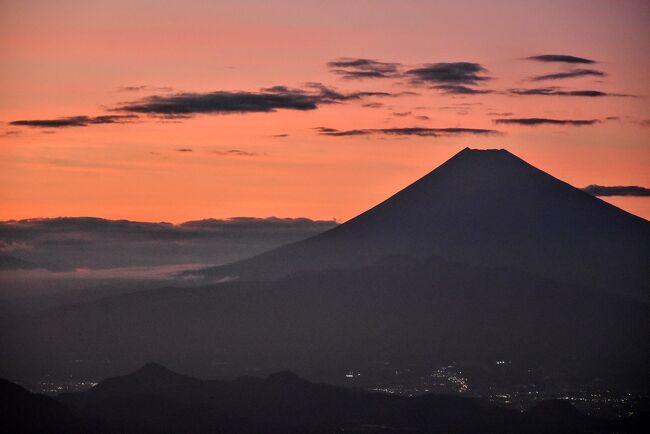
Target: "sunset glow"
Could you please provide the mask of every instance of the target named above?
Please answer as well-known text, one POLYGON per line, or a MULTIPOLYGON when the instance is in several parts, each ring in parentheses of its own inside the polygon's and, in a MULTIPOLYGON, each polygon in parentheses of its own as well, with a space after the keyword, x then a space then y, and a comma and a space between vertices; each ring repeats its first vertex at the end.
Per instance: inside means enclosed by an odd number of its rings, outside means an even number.
MULTIPOLYGON (((347 220, 421 177, 463 148, 505 148, 537 167, 579 188, 589 185, 650 187, 650 25, 650 3, 641 1, 619 2, 610 1, 532 2, 508 1, 463 3, 448 1, 211 2, 195 1, 30 1, 1 3, 0 10, 0 220, 64 216, 97 216, 114 219, 179 222, 209 217, 268 216, 347 220), (552 54, 576 57, 547 59, 532 57, 552 54), (440 63, 455 65, 451 73, 440 63)), ((650 197, 612 197, 602 198, 634 214, 650 219, 650 197)))

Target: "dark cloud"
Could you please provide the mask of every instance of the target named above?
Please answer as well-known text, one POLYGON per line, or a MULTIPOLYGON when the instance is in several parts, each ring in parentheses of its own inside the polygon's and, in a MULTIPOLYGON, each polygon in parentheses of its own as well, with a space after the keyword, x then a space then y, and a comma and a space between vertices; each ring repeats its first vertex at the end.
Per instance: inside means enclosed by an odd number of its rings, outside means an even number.
POLYGON ((546 54, 542 55, 538 55, 529 57, 526 59, 542 62, 555 62, 559 63, 580 64, 592 64, 596 63, 596 61, 589 59, 568 55, 553 54, 546 54))
POLYGON ((383 62, 371 59, 353 58, 342 58, 335 61, 328 62, 327 65, 331 72, 340 75, 346 79, 382 78, 392 78, 400 75, 399 70, 401 66, 399 63, 383 62))
POLYGON ((340 130, 323 127, 317 128, 318 134, 330 136, 360 136, 376 134, 394 136, 409 136, 432 137, 455 135, 463 135, 467 134, 476 135, 480 135, 501 134, 497 131, 488 129, 460 128, 432 128, 418 127, 396 128, 368 129, 340 130))
POLYGON ((278 134, 272 135, 272 137, 277 138, 282 138, 289 137, 289 134, 283 133, 282 134, 278 134))
POLYGON ((372 102, 370 103, 366 103, 362 105, 363 107, 370 108, 381 108, 385 105, 379 102, 372 102))
POLYGON ((442 85, 437 85, 432 88, 439 90, 443 93, 447 94, 470 95, 483 94, 492 93, 493 91, 485 89, 480 89, 472 88, 467 86, 459 85, 447 84, 442 85))
POLYGON ((180 148, 176 150, 179 152, 193 152, 193 149, 189 148, 180 148))
POLYGON ((83 115, 79 116, 65 117, 53 119, 23 120, 18 120, 10 122, 10 125, 19 126, 24 126, 36 128, 55 128, 78 127, 84 127, 97 124, 114 124, 131 122, 139 117, 135 115, 105 115, 93 117, 83 115))
POLYGON ((469 86, 475 86, 492 78, 484 74, 488 71, 483 66, 477 63, 463 62, 456 62, 454 63, 442 63, 428 64, 422 67, 410 70, 405 73, 410 77, 410 83, 414 85, 431 85, 431 87, 445 94, 458 95, 471 95, 491 93, 491 90, 479 89, 469 86))
POLYGON ((607 74, 601 71, 596 70, 592 69, 573 69, 573 70, 548 74, 537 76, 532 78, 532 81, 555 80, 571 78, 589 76, 605 77, 607 74))
POLYGON ((548 125, 561 125, 582 126, 593 125, 602 121, 595 119, 582 120, 566 119, 531 118, 506 118, 504 119, 496 119, 493 121, 497 124, 512 124, 529 126, 548 125))
POLYGON ((463 62, 456 62, 454 63, 440 63, 428 64, 419 68, 408 70, 406 73, 414 84, 446 84, 469 85, 475 85, 491 78, 482 74, 488 71, 481 65, 477 63, 463 62))
POLYGON ((511 112, 490 112, 486 114, 490 116, 510 116, 514 114, 511 112))
POLYGON ((232 91, 220 91, 204 93, 180 93, 169 95, 153 95, 136 101, 124 103, 113 110, 157 116, 186 118, 199 114, 221 114, 267 112, 273 112, 280 109, 305 111, 315 109, 322 104, 331 104, 362 99, 368 97, 381 97, 396 96, 387 92, 356 92, 346 93, 319 83, 307 83, 303 89, 278 86, 262 89, 258 92, 232 91))
POLYGON ((423 115, 419 115, 415 116, 416 119, 421 120, 427 121, 431 119, 429 116, 423 115))
POLYGON ((412 113, 411 111, 407 111, 405 112, 393 112, 392 114, 393 116, 402 117, 406 117, 411 115, 412 113))
POLYGON ((646 119, 638 121, 638 124, 644 127, 650 127, 650 119, 646 119))
POLYGON ((556 87, 546 87, 544 88, 514 89, 510 89, 508 91, 511 95, 526 96, 561 96, 584 97, 630 97, 633 95, 615 94, 594 90, 582 90, 566 91, 556 87))
POLYGON ((645 197, 650 196, 650 189, 639 186, 612 186, 590 185, 582 189, 584 191, 595 196, 640 196, 645 197))
POLYGON ((236 92, 220 91, 205 93, 179 93, 171 95, 153 95, 137 101, 126 103, 115 108, 119 111, 152 115, 175 116, 179 115, 184 116, 199 114, 217 114, 263 112, 273 112, 279 109, 299 110, 303 111, 316 109, 319 102, 318 97, 279 86, 262 92, 236 92))

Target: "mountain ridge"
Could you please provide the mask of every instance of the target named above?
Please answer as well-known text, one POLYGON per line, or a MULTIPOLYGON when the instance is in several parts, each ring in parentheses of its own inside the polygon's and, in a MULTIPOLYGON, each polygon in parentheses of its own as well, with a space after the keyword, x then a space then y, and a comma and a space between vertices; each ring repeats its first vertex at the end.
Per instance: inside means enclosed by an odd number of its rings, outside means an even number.
POLYGON ((199 275, 210 278, 272 279, 303 270, 367 265, 386 255, 403 254, 421 258, 435 255, 458 262, 484 266, 510 266, 569 283, 585 285, 627 296, 648 300, 648 283, 650 279, 650 222, 619 209, 538 169, 505 150, 474 150, 465 148, 440 166, 382 202, 341 225, 302 241, 295 242, 245 260, 226 265, 202 270, 199 275))

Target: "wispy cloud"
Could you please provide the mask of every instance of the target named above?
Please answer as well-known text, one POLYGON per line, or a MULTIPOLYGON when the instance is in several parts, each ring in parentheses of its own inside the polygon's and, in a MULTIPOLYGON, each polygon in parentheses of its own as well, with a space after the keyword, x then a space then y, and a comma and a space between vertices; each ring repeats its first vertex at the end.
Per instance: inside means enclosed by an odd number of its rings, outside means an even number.
POLYGON ((117 111, 167 117, 188 117, 199 114, 265 113, 274 112, 281 109, 302 111, 313 110, 324 104, 331 104, 362 99, 368 97, 386 97, 395 95, 388 92, 342 92, 320 83, 307 83, 304 88, 291 88, 284 86, 275 86, 263 89, 257 92, 237 91, 218 91, 203 93, 178 93, 170 95, 155 95, 119 105, 113 109, 117 111))
POLYGON ((510 89, 508 91, 511 95, 524 96, 560 96, 583 97, 633 97, 633 95, 609 93, 595 90, 563 90, 557 87, 546 87, 542 88, 520 88, 510 89))
POLYGON ((584 191, 595 196, 639 196, 643 197, 650 196, 650 189, 639 186, 612 186, 590 185, 582 189, 584 191))
POLYGON ((116 89, 120 92, 134 92, 147 91, 166 92, 170 92, 174 90, 172 87, 164 86, 137 85, 133 86, 121 86, 116 89))
POLYGON ((526 59, 540 62, 555 63, 583 64, 593 64, 597 62, 590 59, 569 55, 559 54, 543 54, 529 57, 526 59))
POLYGON ((211 151, 211 154, 215 155, 226 156, 252 157, 258 156, 263 154, 261 154, 253 152, 245 151, 237 149, 230 149, 232 150, 218 151, 211 151))
POLYGON ((327 63, 327 65, 330 71, 341 76, 346 79, 384 78, 392 78, 400 76, 399 69, 402 66, 398 63, 388 62, 383 62, 372 59, 356 58, 341 58, 327 63))
POLYGON ((466 128, 457 127, 447 128, 434 128, 416 127, 398 128, 364 129, 342 130, 326 127, 315 128, 319 134, 338 137, 345 136, 385 135, 392 136, 409 136, 434 137, 456 135, 485 135, 500 134, 499 131, 488 129, 466 128))
POLYGON ((90 125, 103 124, 115 124, 132 122, 139 117, 135 115, 105 115, 92 117, 83 115, 78 116, 64 117, 52 119, 42 119, 18 120, 10 122, 10 125, 19 126, 25 126, 35 128, 56 128, 79 127, 85 127, 90 125))
POLYGON ((534 81, 557 80, 570 78, 590 76, 603 77, 607 75, 607 74, 601 71, 592 69, 572 69, 572 70, 563 72, 559 72, 541 75, 533 77, 531 80, 534 81))
POLYGON ((497 124, 511 124, 528 126, 551 125, 559 125, 582 126, 592 125, 602 122, 597 119, 578 120, 576 119, 560 119, 538 118, 500 118, 493 121, 497 124))
POLYGON ((440 90, 441 92, 446 94, 467 95, 471 95, 492 93, 494 91, 487 89, 479 89, 468 87, 469 86, 457 85, 446 84, 444 85, 440 85, 434 86, 434 89, 440 90))

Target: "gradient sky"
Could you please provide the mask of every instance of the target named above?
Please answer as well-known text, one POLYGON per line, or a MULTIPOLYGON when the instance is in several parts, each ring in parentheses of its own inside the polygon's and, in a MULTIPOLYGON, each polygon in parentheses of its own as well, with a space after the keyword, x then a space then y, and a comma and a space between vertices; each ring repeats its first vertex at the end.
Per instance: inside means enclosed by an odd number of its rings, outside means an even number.
MULTIPOLYGON (((59 1, 0 1, 0 219, 87 215, 135 220, 176 222, 209 217, 272 216, 346 220, 391 195, 465 148, 504 148, 557 177, 581 188, 589 184, 650 186, 650 3, 646 1, 304 1, 59 1), (377 63, 374 69, 327 67, 339 58, 366 59, 398 64, 382 76, 351 79, 339 71, 377 72, 377 63), (290 107, 259 113, 259 98, 288 99, 290 107), (252 95, 253 103, 240 113, 224 113, 223 104, 239 104, 241 95, 252 95), (545 61, 527 58, 547 54, 577 56, 584 62, 545 61), (176 112, 152 112, 152 101, 164 102, 176 112), (543 119, 543 124, 529 125, 532 120, 497 124, 496 119, 531 119, 543 119), (439 62, 455 64, 453 74, 441 74, 439 62), (220 92, 225 102, 209 102, 211 92, 220 92), (576 91, 598 91, 598 96, 571 95, 576 91), (427 128, 425 136, 413 134, 412 127, 427 128), (416 70, 434 71, 423 80, 416 70), (560 78, 532 79, 559 72, 560 78), (191 92, 191 104, 177 97, 191 92), (354 92, 386 93, 390 95, 358 95, 354 92), (298 110, 296 101, 313 105, 298 110), (520 95, 529 91, 554 95, 520 95), (196 109, 208 105, 211 114, 196 109), (333 99, 325 94, 337 90, 333 99)), ((606 200, 650 219, 650 197, 613 197, 606 200)))

